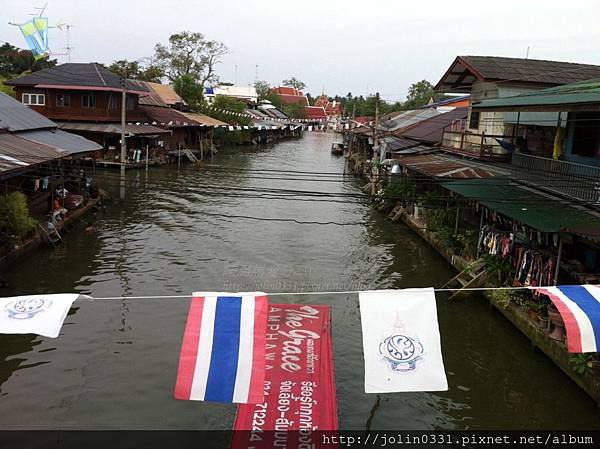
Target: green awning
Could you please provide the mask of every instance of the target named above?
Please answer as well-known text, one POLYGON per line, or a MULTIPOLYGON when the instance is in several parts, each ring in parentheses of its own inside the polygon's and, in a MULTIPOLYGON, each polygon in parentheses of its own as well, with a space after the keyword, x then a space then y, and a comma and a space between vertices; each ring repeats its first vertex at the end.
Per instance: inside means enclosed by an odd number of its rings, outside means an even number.
POLYGON ((558 232, 570 228, 593 225, 600 226, 600 218, 584 210, 569 206, 567 201, 536 193, 532 190, 511 181, 507 178, 491 178, 489 179, 479 179, 459 180, 452 182, 442 183, 443 187, 471 200, 476 201, 490 209, 537 230, 543 232, 558 232))
POLYGON ((487 100, 472 105, 472 108, 477 111, 512 111, 516 112, 533 111, 561 112, 576 111, 600 111, 600 80, 590 80, 531 92, 511 97, 487 100))

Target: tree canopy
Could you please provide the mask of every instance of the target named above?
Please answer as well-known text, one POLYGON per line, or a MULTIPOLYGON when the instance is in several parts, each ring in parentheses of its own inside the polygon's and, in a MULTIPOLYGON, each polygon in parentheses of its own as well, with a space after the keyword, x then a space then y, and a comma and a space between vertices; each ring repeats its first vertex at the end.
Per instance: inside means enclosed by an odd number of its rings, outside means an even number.
POLYGON ((427 104, 429 100, 434 93, 434 87, 429 81, 425 80, 420 81, 412 84, 409 88, 408 92, 407 99, 403 106, 407 110, 414 109, 427 104))
POLYGON ((108 69, 115 73, 121 74, 125 71, 127 77, 133 79, 144 81, 160 83, 162 79, 165 75, 161 67, 151 62, 149 58, 142 58, 144 59, 130 61, 125 59, 116 61, 111 64, 108 69))
POLYGON ((289 79, 283 80, 282 84, 287 87, 291 87, 301 91, 302 90, 306 88, 306 84, 298 79, 294 77, 292 77, 289 79))
POLYGON ((57 62, 56 58, 52 60, 47 57, 36 61, 31 51, 18 48, 8 43, 4 43, 0 48, 0 75, 7 77, 13 77, 21 74, 25 72, 32 72, 55 66, 57 62))
POLYGON ((153 59, 154 64, 160 67, 166 77, 172 82, 183 77, 191 77, 200 88, 203 95, 206 83, 213 83, 217 82, 216 66, 224 55, 228 53, 227 47, 219 42, 206 39, 202 33, 184 31, 170 36, 168 45, 157 43, 155 47, 155 53, 153 59))

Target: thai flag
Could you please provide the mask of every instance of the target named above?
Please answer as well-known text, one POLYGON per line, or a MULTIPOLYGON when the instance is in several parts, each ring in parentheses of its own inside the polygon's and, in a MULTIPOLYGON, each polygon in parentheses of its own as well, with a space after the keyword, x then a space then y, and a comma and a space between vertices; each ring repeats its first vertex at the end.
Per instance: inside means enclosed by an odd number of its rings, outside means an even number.
POLYGON ((569 352, 579 353, 584 352, 598 352, 600 348, 600 286, 592 285, 574 285, 570 286, 563 286, 538 288, 539 291, 549 296, 557 308, 564 322, 567 336, 567 347, 569 352))
POLYGON ((175 394, 176 399, 189 400, 198 400, 231 403, 263 403, 265 368, 265 354, 268 302, 266 293, 194 293, 188 314, 187 322, 182 344, 175 394))

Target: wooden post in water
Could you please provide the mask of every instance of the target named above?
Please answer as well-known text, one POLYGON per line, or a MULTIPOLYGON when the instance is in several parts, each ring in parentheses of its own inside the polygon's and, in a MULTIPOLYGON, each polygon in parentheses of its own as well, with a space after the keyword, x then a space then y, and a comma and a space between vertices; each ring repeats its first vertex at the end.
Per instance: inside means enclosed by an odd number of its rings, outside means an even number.
POLYGON ((146 145, 146 172, 148 171, 149 163, 149 145, 146 145))

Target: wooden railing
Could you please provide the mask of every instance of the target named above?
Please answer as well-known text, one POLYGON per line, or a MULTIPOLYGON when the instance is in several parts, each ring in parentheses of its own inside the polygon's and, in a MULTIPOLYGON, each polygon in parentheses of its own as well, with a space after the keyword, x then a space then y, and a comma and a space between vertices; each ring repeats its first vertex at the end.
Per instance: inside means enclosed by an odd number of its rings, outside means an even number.
POLYGON ((519 153, 515 153, 512 158, 511 167, 511 178, 519 182, 531 185, 544 190, 580 200, 593 205, 600 205, 600 167, 592 166, 519 153))
POLYGON ((504 148, 500 144, 497 139, 504 141, 512 145, 515 139, 511 136, 497 135, 477 134, 464 131, 456 131, 444 130, 441 146, 442 150, 467 156, 474 157, 482 159, 510 161, 511 152, 504 148))

